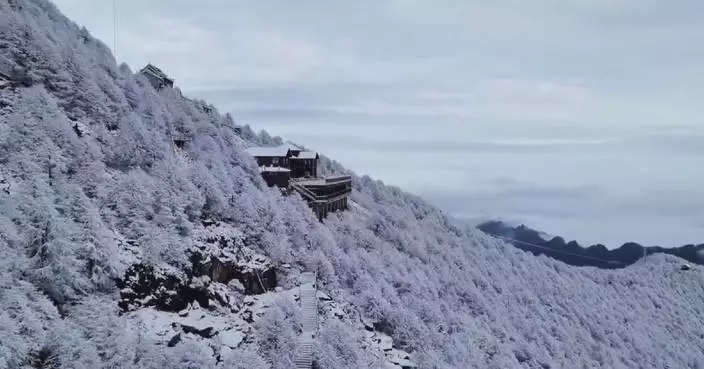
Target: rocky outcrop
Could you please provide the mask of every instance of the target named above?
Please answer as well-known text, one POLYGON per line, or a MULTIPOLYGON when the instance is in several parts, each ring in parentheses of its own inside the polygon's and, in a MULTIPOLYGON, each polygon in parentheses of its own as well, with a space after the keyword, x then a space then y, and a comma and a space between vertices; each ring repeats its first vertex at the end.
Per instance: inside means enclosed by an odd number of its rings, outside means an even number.
POLYGON ((393 369, 413 369, 417 368, 417 364, 413 361, 411 353, 405 351, 400 348, 397 341, 396 344, 392 338, 393 332, 393 326, 387 319, 374 319, 366 317, 360 313, 359 309, 350 303, 340 303, 323 291, 318 290, 316 295, 318 300, 319 310, 323 313, 320 317, 323 321, 331 319, 342 321, 356 326, 361 330, 365 330, 365 342, 364 346, 377 352, 379 356, 384 358, 386 362, 384 368, 393 369))
POLYGON ((248 260, 242 260, 234 259, 228 255, 212 255, 209 269, 209 274, 212 280, 218 282, 226 284, 234 279, 239 281, 244 288, 245 294, 260 294, 272 290, 276 287, 276 272, 269 260, 261 256, 255 256, 248 260))
POLYGON ((172 347, 176 346, 180 341, 181 343, 181 333, 178 333, 175 335, 168 341, 167 346, 168 347, 172 347))
POLYGON ((200 328, 185 324, 182 324, 181 327, 185 333, 196 334, 204 338, 210 338, 214 336, 217 332, 213 326, 208 326, 200 328))
POLYGON ((193 248, 188 251, 191 264, 184 274, 168 267, 161 267, 138 262, 130 266, 122 278, 116 281, 120 291, 119 306, 122 312, 131 311, 143 307, 153 307, 159 311, 179 312, 196 301, 201 307, 208 308, 213 304, 232 310, 242 302, 241 295, 255 295, 275 290, 277 281, 275 269, 270 259, 244 246, 238 231, 226 226, 213 225, 195 232, 194 236, 195 240, 193 248))
MULTIPOLYGON (((194 245, 188 250, 189 266, 183 272, 167 266, 159 267, 140 262, 139 244, 125 242, 123 246, 134 260, 122 279, 117 282, 120 289, 120 307, 123 314, 147 326, 166 347, 175 347, 194 340, 203 342, 213 349, 213 354, 218 360, 242 345, 251 343, 253 339, 253 326, 270 308, 276 296, 289 295, 292 300, 300 298, 300 287, 288 290, 276 286, 276 271, 271 260, 246 247, 237 231, 229 227, 216 224, 210 224, 194 233, 194 245)), ((324 319, 333 319, 347 322, 367 331, 365 346, 377 351, 379 356, 385 358, 387 368, 416 368, 410 354, 396 347, 392 338, 394 326, 385 319, 360 319, 358 311, 351 303, 341 304, 328 294, 318 289, 313 296, 318 303, 324 319)))
MULTIPOLYGON (((153 307, 140 308, 125 314, 128 319, 137 320, 155 340, 168 347, 175 347, 187 342, 196 341, 208 346, 213 350, 213 354, 219 361, 222 356, 244 344, 251 344, 254 339, 254 323, 263 317, 271 307, 278 295, 293 294, 291 289, 277 293, 269 293, 253 296, 243 296, 241 301, 232 305, 229 311, 220 308, 219 303, 213 302, 210 309, 205 309, 197 302, 190 303, 186 308, 178 312, 160 311, 153 307)), ((233 291, 231 287, 212 281, 208 287, 218 286, 223 291, 230 291, 228 299, 236 298, 237 293, 233 291)))
POLYGON ((120 291, 120 300, 118 304, 122 312, 131 311, 143 307, 152 307, 162 311, 177 312, 186 308, 188 304, 196 301, 202 306, 206 307, 210 304, 207 291, 200 286, 192 284, 186 277, 164 268, 160 268, 141 263, 130 266, 122 279, 117 280, 117 284, 120 291))
POLYGON ((276 272, 272 262, 264 256, 257 254, 245 246, 239 233, 221 226, 213 225, 202 230, 196 234, 198 242, 189 257, 192 263, 192 270, 197 273, 209 276, 212 281, 227 284, 233 280, 239 281, 244 289, 244 293, 248 295, 260 294, 275 289, 277 283, 276 272))

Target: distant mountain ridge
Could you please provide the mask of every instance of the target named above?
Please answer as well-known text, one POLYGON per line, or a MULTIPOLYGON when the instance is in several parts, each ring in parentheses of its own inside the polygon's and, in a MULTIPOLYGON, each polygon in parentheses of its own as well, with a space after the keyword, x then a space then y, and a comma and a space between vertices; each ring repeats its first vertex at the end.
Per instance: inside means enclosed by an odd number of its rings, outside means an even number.
MULTIPOLYGON (((317 169, 324 175, 350 174, 353 188, 349 211, 335 212, 321 222, 297 193, 286 194, 265 184, 257 162, 245 150, 255 146, 280 146, 283 139, 236 124, 234 118, 204 101, 190 98, 157 74, 156 83, 125 65, 118 65, 107 46, 61 14, 49 0, 0 0, 0 57, 12 61, 11 83, 0 88, 0 368, 245 369, 333 368, 338 369, 469 368, 524 369, 588 368, 592 369, 663 368, 702 369, 704 357, 704 297, 704 268, 697 266, 680 273, 681 259, 657 254, 628 268, 605 270, 572 267, 561 262, 521 252, 463 222, 454 219, 420 198, 367 176, 360 176, 322 155, 317 169), (316 293, 312 297, 309 272, 314 272, 316 293), (317 312, 317 330, 311 332, 312 312, 317 312)), ((194 71, 204 66, 188 65, 194 71)))
POLYGON ((477 228, 488 234, 501 238, 519 249, 531 252, 536 255, 545 255, 573 266, 593 266, 606 269, 621 268, 633 264, 643 256, 644 252, 648 255, 660 253, 676 256, 694 264, 704 265, 704 244, 695 245, 691 244, 673 248, 667 248, 659 246, 643 246, 634 242, 625 243, 618 248, 610 250, 601 244, 584 247, 574 240, 567 242, 561 237, 554 237, 548 240, 542 237, 543 233, 522 225, 514 227, 500 221, 487 221, 477 226, 477 228))

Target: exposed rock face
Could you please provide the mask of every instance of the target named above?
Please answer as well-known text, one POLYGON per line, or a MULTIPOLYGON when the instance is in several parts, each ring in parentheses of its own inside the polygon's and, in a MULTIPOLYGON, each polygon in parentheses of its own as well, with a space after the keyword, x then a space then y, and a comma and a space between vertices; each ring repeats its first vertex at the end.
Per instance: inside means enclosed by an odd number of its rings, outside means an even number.
MULTIPOLYGON (((268 293, 255 296, 242 296, 242 301, 228 311, 223 309, 213 300, 210 309, 205 309, 196 302, 189 304, 187 308, 177 313, 165 311, 160 311, 153 307, 141 308, 125 313, 126 319, 137 320, 155 340, 168 347, 177 347, 185 343, 199 342, 210 347, 216 360, 220 360, 221 355, 225 355, 245 344, 251 344, 255 340, 253 323, 262 318, 271 307, 277 296, 292 294, 293 290, 286 290, 279 293, 268 293)), ((211 282, 209 288, 228 290, 231 287, 215 282, 211 282)), ((234 293, 230 293, 229 299, 233 298, 234 293)))
POLYGON ((360 313, 358 308, 349 303, 340 303, 323 291, 319 290, 317 296, 319 303, 319 310, 323 313, 320 317, 325 325, 325 320, 336 320, 348 322, 356 326, 361 330, 365 329, 365 347, 368 347, 379 352, 386 360, 384 368, 393 369, 414 369, 418 367, 412 359, 412 355, 400 348, 399 342, 394 342, 392 337, 393 331, 393 327, 392 323, 385 319, 374 319, 366 317, 360 313))
POLYGON ((122 311, 132 311, 141 307, 154 307, 158 310, 176 312, 185 309, 190 302, 197 301, 201 306, 208 307, 209 301, 207 291, 188 282, 185 278, 165 269, 139 263, 130 267, 125 274, 124 278, 117 281, 117 285, 120 289, 120 297, 119 306, 122 311))
POLYGON ((157 267, 141 263, 133 264, 126 272, 123 278, 117 281, 121 296, 119 306, 123 312, 132 311, 141 307, 153 307, 160 311, 181 312, 190 304, 196 302, 201 306, 207 308, 214 303, 232 310, 241 302, 236 296, 243 294, 248 295, 261 294, 275 289, 277 281, 275 268, 269 259, 244 246, 238 231, 226 226, 212 225, 195 232, 195 245, 189 252, 190 267, 184 275, 169 269, 157 267))
POLYGON ((178 344, 181 340, 181 333, 178 333, 175 335, 168 341, 167 346, 168 347, 173 347, 178 344))
POLYGON ((380 320, 373 323, 374 331, 381 332, 388 335, 393 335, 394 331, 394 328, 392 324, 385 319, 380 320))
POLYGON ((196 334, 204 338, 210 338, 214 336, 218 332, 211 326, 200 328, 184 324, 181 324, 181 327, 185 333, 187 333, 196 334))
POLYGON ((212 281, 227 284, 233 280, 239 281, 244 288, 244 293, 250 295, 259 294, 274 290, 277 282, 276 271, 271 261, 264 256, 257 254, 250 249, 244 246, 241 235, 234 231, 218 225, 214 225, 206 228, 197 233, 198 244, 192 252, 190 256, 193 272, 203 275, 208 275, 212 281))
POLYGON ((272 264, 264 257, 258 256, 250 260, 239 260, 228 257, 228 255, 211 256, 210 270, 209 274, 213 281, 219 282, 225 284, 229 283, 231 280, 236 279, 243 285, 245 294, 260 294, 275 289, 276 285, 276 273, 272 264))

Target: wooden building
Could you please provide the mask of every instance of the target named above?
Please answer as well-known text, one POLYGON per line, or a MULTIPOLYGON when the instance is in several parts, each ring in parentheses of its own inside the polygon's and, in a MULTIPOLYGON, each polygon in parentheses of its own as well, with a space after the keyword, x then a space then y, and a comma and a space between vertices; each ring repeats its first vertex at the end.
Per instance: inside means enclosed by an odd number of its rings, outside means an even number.
POLYGON ((139 73, 143 75, 147 78, 154 88, 158 90, 166 87, 173 88, 174 84, 174 80, 166 75, 162 70, 151 64, 147 64, 139 73))
POLYGON ((289 153, 287 166, 291 171, 291 178, 317 178, 317 161, 319 160, 319 156, 316 152, 306 151, 299 147, 289 143, 285 143, 277 148, 281 150, 288 149, 289 153))
POLYGON ((247 149, 247 152, 254 157, 260 167, 265 166, 280 167, 289 168, 289 160, 292 154, 289 148, 285 146, 280 146, 278 147, 252 147, 247 149))
POLYGON ((280 167, 260 167, 260 172, 263 178, 267 184, 271 187, 288 188, 290 179, 290 170, 286 168, 280 167))
POLYGON ((290 167, 292 174, 292 178, 310 178, 308 177, 317 178, 317 163, 319 159, 319 155, 315 152, 303 151, 299 151, 298 154, 294 155, 290 158, 290 167))
POLYGON ((351 176, 344 176, 319 178, 317 170, 319 155, 315 152, 306 151, 294 145, 286 144, 276 147, 256 147, 248 148, 247 152, 255 158, 260 168, 260 172, 269 186, 286 187, 299 193, 308 203, 321 222, 330 212, 348 209, 348 197, 351 193, 351 176))
POLYGON ((304 151, 300 148, 290 144, 286 144, 276 147, 253 147, 246 150, 255 158, 259 166, 278 166, 285 167, 291 170, 291 178, 317 178, 317 163, 320 157, 316 152, 304 151))

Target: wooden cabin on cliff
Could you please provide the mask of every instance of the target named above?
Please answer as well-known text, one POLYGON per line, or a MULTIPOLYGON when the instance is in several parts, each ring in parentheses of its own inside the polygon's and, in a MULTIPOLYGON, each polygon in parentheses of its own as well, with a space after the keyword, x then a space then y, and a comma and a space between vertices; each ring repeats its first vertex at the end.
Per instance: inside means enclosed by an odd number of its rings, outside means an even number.
POLYGON ((159 90, 165 87, 173 88, 174 84, 174 80, 166 75, 162 70, 151 64, 147 64, 139 73, 145 76, 149 81, 152 86, 157 90, 159 90))
POLYGON ((276 147, 253 147, 246 150, 253 156, 259 165, 262 176, 269 186, 285 188, 298 192, 309 204, 320 220, 326 217, 328 213, 348 209, 348 199, 351 192, 351 176, 343 176, 322 178, 318 177, 318 170, 319 153, 306 151, 294 145, 286 144, 276 147))
POLYGON ((287 147, 283 146, 277 147, 252 147, 247 149, 247 152, 254 157, 260 167, 280 167, 289 168, 289 159, 291 158, 292 154, 291 150, 287 147))
POLYGON ((299 178, 303 177, 308 178, 313 178, 317 177, 317 163, 319 159, 319 155, 315 152, 301 151, 296 155, 291 157, 290 160, 290 168, 292 172, 292 176, 295 178, 299 178))

